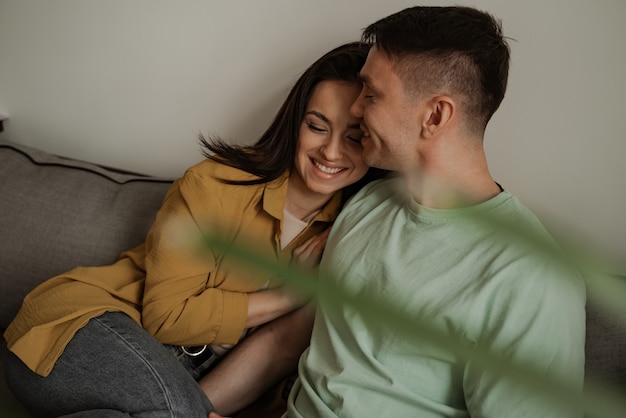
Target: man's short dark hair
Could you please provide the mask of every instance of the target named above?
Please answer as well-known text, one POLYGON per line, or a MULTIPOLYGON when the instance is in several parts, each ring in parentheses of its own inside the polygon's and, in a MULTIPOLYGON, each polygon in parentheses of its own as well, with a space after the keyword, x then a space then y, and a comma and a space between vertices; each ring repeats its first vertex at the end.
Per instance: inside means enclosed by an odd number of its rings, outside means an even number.
POLYGON ((418 95, 425 93, 444 93, 460 95, 469 128, 483 131, 491 117, 498 108, 505 94, 509 69, 510 49, 502 33, 501 23, 490 14, 470 7, 430 7, 418 6, 405 9, 373 23, 364 30, 362 40, 377 47, 395 61, 397 73, 411 92, 418 95))

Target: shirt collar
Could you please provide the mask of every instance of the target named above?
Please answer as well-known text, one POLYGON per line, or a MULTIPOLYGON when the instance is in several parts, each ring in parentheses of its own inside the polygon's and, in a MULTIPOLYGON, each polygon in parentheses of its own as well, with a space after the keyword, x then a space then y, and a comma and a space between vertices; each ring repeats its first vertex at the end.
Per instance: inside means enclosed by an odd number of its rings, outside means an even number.
MULTIPOLYGON (((283 212, 288 186, 289 172, 287 171, 278 178, 265 184, 263 195, 263 209, 269 214, 276 219, 283 220, 283 212)), ((341 192, 337 192, 313 219, 315 221, 332 222, 336 218, 341 206, 341 192)))

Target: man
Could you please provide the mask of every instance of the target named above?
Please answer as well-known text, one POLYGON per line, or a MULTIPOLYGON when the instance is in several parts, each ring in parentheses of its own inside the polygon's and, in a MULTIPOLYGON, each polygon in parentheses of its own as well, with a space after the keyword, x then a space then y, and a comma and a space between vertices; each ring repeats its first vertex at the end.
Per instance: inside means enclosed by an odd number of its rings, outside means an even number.
POLYGON ((363 40, 374 45, 360 74, 365 85, 351 112, 362 118, 364 159, 369 165, 398 172, 399 177, 372 183, 355 196, 343 210, 330 233, 320 266, 320 280, 332 278, 352 296, 369 297, 373 295, 411 320, 429 325, 467 349, 458 351, 439 346, 421 334, 373 320, 370 314, 320 295, 310 345, 300 359, 299 377, 290 394, 287 416, 292 417, 574 417, 581 412, 552 401, 502 373, 464 355, 469 350, 492 352, 494 356, 529 368, 574 390, 582 389, 584 362, 585 290, 581 278, 558 258, 545 255, 557 247, 534 215, 490 176, 483 146, 484 129, 505 95, 509 63, 509 49, 498 22, 489 14, 467 7, 412 7, 387 17, 365 28, 363 40), (505 225, 513 225, 532 239, 530 245, 505 225))

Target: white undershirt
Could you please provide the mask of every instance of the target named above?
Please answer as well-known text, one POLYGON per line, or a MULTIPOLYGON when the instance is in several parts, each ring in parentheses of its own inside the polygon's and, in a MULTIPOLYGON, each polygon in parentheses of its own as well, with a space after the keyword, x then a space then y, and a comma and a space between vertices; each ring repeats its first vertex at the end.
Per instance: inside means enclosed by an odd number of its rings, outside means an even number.
POLYGON ((282 232, 280 242, 281 240, 281 250, 285 248, 297 235, 305 229, 308 224, 308 220, 310 220, 317 212, 309 216, 306 220, 302 220, 298 218, 294 215, 287 211, 287 209, 283 209, 283 214, 284 218, 282 232))

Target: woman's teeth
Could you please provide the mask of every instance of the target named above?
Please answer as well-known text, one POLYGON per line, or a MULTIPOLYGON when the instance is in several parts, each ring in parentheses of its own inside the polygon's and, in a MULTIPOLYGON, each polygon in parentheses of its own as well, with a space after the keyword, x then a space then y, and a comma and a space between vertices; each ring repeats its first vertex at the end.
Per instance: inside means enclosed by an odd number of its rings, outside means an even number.
POLYGON ((321 171, 327 174, 335 174, 343 170, 343 168, 330 168, 323 165, 316 161, 314 161, 314 165, 321 171))

